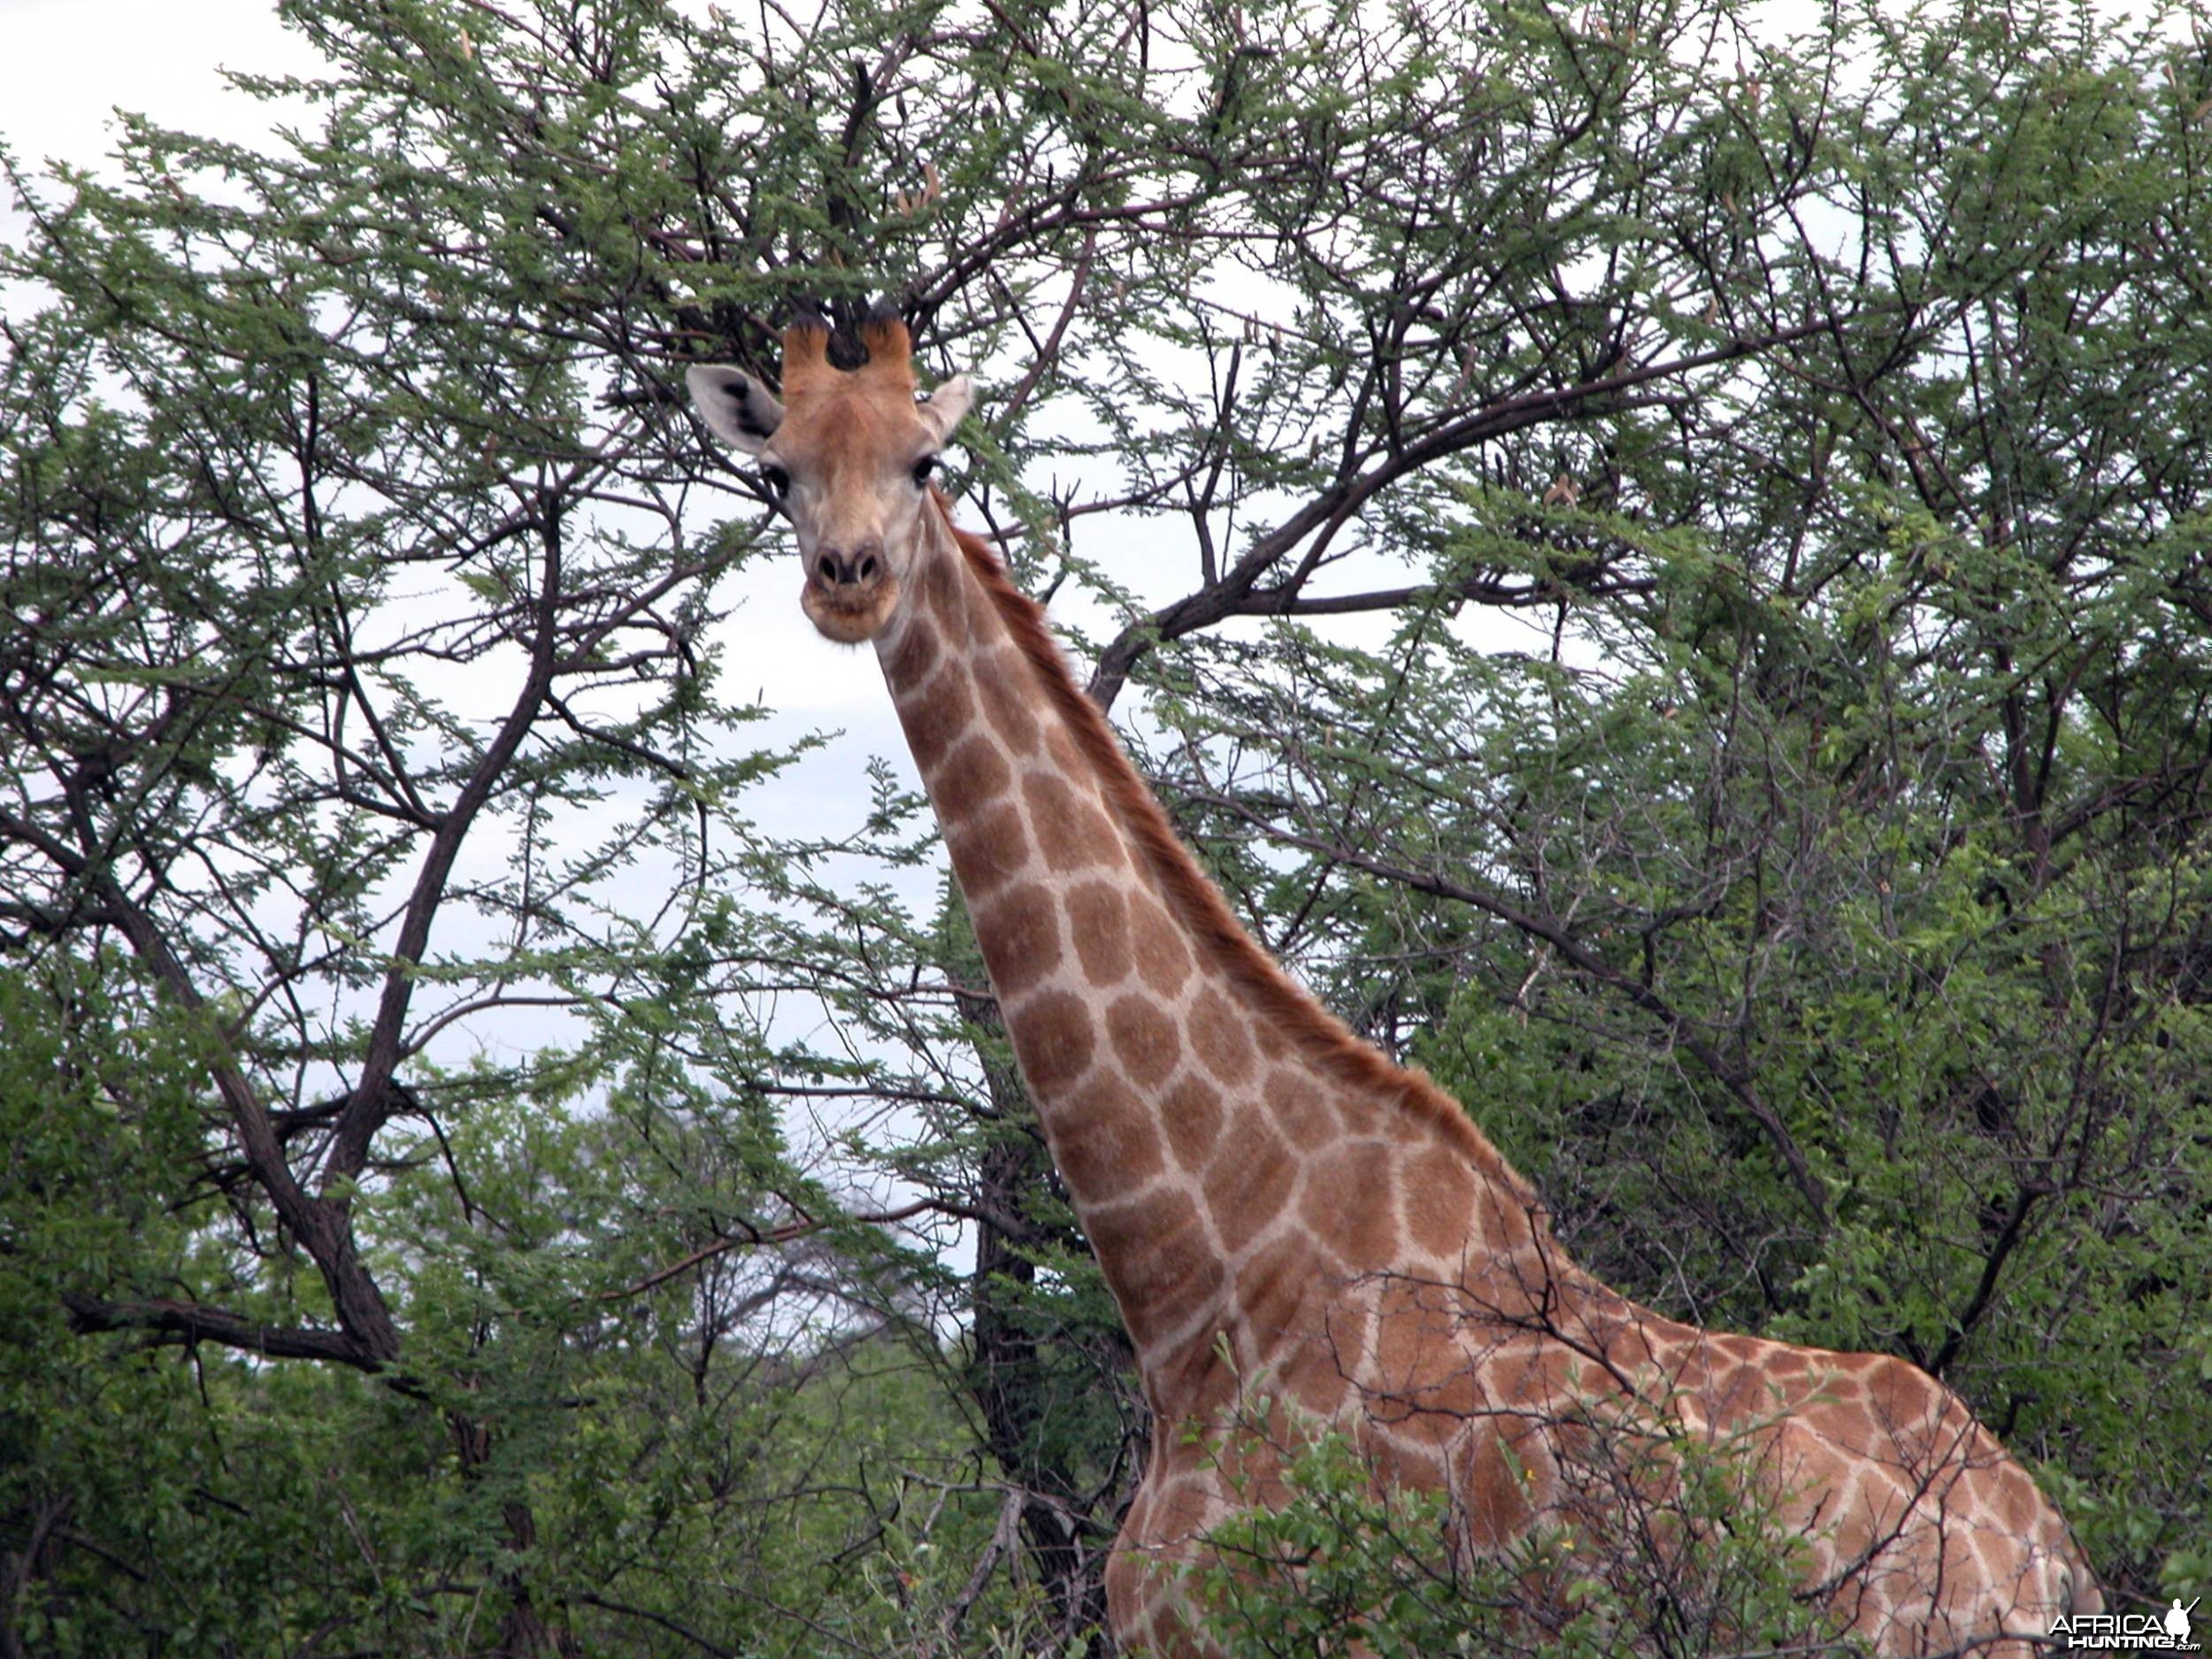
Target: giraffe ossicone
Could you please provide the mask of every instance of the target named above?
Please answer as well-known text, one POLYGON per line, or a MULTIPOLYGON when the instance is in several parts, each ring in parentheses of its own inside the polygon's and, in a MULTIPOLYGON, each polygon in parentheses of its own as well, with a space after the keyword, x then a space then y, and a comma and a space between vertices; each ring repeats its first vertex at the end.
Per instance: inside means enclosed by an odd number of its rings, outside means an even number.
MULTIPOLYGON (((1443 1491, 1456 1549, 1494 1558, 1546 1524, 1603 1548, 1632 1525, 1607 1430, 1663 1451, 1671 1434, 1728 1445, 1784 1529, 1802 1536, 1809 1593, 1878 1655, 2029 1654, 2062 1615, 2102 1605, 2061 1518, 2026 1472, 1944 1386, 1904 1362, 1703 1331, 1645 1310, 1583 1272, 1558 1248, 1540 1201, 1451 1098, 1355 1038, 1258 948, 1182 845, 1100 712, 1072 680, 1041 618, 984 542, 956 529, 931 472, 971 401, 964 376, 918 397, 905 326, 872 322, 857 370, 834 367, 819 323, 786 332, 780 397, 743 370, 695 365, 687 382, 709 427, 763 467, 797 534, 806 615, 832 640, 872 643, 933 807, 1042 1130, 1132 1338, 1155 1424, 1149 1462, 1106 1571, 1109 1620, 1125 1652, 1209 1653, 1179 1569, 1209 1560, 1209 1534, 1240 1507, 1281 1502, 1287 1445, 1315 1422, 1343 1429, 1383 1482, 1443 1491)), ((1570 1590, 1529 1578, 1529 1618, 1570 1590)))

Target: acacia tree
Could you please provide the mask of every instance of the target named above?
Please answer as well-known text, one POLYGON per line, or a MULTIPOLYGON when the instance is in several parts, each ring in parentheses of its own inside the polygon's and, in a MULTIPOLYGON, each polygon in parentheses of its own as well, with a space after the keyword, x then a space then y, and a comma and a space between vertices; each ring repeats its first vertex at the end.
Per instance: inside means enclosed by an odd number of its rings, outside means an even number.
POLYGON ((0 848, 6 1165, 0 1640, 7 1651, 984 1651, 1091 1640, 1102 1557, 1148 1433, 1110 1307, 1053 1182, 956 907, 926 897, 931 841, 901 773, 803 840, 752 821, 803 744, 745 746, 718 623, 775 545, 757 488, 704 445, 672 390, 687 360, 771 361, 784 310, 899 302, 937 365, 983 370, 962 508, 1075 626, 1079 656, 1248 920, 1374 1039, 1435 1069, 1541 1186, 1584 1260, 1670 1312, 1912 1358, 1950 1380, 2054 1481, 2116 1585, 2190 1593, 2201 1512, 2204 1105, 2197 1094, 2201 607, 2204 52, 1996 8, 1762 44, 1725 4, 973 7, 850 0, 741 19, 636 1, 300 0, 284 10, 332 64, 318 83, 245 82, 312 113, 266 154, 127 123, 119 179, 12 176, 35 230, 4 269, 42 296, 4 324, 0 848), (1526 649, 1470 621, 1525 618, 1526 649))

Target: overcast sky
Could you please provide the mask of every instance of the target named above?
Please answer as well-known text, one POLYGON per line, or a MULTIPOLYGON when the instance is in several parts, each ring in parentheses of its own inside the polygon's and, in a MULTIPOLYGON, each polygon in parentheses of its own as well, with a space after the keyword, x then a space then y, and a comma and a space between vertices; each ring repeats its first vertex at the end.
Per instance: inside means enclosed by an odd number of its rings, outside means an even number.
POLYGON ((116 106, 143 111, 174 126, 242 140, 266 129, 265 111, 223 88, 220 67, 277 73, 311 68, 316 59, 297 37, 282 27, 269 0, 0 0, 0 136, 26 164, 53 157, 87 163, 111 147, 111 120, 116 106))

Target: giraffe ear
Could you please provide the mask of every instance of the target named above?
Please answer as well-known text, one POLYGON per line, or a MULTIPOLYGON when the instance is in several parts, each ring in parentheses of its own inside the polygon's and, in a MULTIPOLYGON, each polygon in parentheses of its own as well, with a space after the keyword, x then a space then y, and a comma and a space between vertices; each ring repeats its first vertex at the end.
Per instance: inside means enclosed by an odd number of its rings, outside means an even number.
POLYGON ((947 442, 972 403, 972 388, 969 376, 962 373, 943 383, 926 399, 917 405, 918 411, 934 432, 939 444, 947 442))
POLYGON ((698 365, 687 369, 686 380, 693 402, 710 429, 729 446, 750 455, 757 455, 784 419, 784 407, 752 376, 740 369, 721 365, 698 365))

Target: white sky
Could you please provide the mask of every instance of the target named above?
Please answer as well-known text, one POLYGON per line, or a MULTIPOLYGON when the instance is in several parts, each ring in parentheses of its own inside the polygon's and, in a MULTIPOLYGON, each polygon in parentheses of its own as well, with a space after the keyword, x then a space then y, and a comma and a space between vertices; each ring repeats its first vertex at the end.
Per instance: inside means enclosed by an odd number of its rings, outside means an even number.
POLYGON ((244 141, 267 129, 265 109, 227 90, 219 77, 220 67, 279 73, 311 68, 316 60, 298 37, 280 27, 270 0, 0 0, 0 136, 26 165, 53 157, 88 163, 110 149, 111 113, 119 105, 194 131, 244 141))

